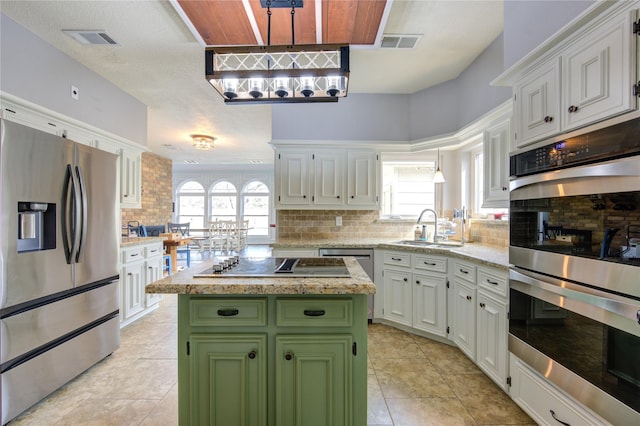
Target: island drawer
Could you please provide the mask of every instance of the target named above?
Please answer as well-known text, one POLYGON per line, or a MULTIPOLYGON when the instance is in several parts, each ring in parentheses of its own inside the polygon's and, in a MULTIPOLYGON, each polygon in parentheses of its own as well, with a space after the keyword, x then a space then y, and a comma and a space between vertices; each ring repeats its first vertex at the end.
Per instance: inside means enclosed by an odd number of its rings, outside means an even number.
POLYGON ((227 327, 240 326, 265 326, 267 323, 267 298, 261 298, 225 299, 205 298, 191 298, 189 311, 190 315, 189 322, 191 326, 223 326, 227 327))
POLYGON ((305 299, 276 299, 276 325, 286 327, 351 327, 353 322, 353 304, 352 299, 303 298, 305 299))

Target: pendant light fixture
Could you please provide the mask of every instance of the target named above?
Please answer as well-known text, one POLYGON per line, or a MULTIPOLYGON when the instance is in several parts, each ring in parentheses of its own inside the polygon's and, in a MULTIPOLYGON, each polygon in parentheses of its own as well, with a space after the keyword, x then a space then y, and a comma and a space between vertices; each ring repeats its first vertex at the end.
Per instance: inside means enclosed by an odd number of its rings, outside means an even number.
POLYGON ((436 183, 445 183, 446 181, 444 176, 440 168, 440 162, 439 149, 438 147, 437 156, 437 160, 436 165, 437 163, 437 168, 433 178, 433 182, 436 183))
POLYGON ((349 46, 337 44, 295 45, 294 19, 296 5, 302 7, 302 0, 279 1, 275 0, 267 0, 262 4, 267 10, 268 23, 267 32, 267 46, 206 47, 205 52, 205 68, 206 78, 224 99, 225 103, 283 103, 336 102, 341 97, 347 96, 349 72, 349 46), (271 46, 271 7, 288 7, 291 6, 291 23, 292 41, 291 45, 271 46))

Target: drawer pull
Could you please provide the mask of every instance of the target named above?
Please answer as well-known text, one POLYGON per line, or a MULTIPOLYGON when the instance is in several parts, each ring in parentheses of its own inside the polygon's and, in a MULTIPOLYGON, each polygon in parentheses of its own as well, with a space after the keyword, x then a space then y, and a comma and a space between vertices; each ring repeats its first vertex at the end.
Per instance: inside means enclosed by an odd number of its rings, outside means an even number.
POLYGON ((486 279, 486 282, 493 285, 498 285, 499 283, 495 281, 492 281, 488 279, 486 279))
POLYGON ((250 352, 249 351, 248 358, 251 359, 255 359, 256 357, 256 352, 255 350, 250 352))
POLYGON ((459 270, 460 272, 465 274, 469 274, 469 271, 465 270, 461 268, 459 270))
POLYGON ((559 423, 565 426, 571 426, 569 423, 561 421, 556 415, 554 411, 553 410, 549 410, 551 415, 555 421, 556 420, 559 423))
POLYGON ((324 316, 325 314, 325 310, 304 310, 304 315, 306 316, 313 317, 317 317, 324 316))
POLYGON ((402 258, 398 258, 392 257, 391 260, 396 261, 402 261, 402 258))
POLYGON ((155 250, 150 250, 151 253, 155 253, 159 251, 158 249, 153 249, 155 250))
POLYGON ((229 308, 231 309, 219 309, 217 312, 218 315, 224 317, 226 317, 235 316, 239 314, 239 310, 234 308, 229 308))
POLYGON ((293 354, 289 352, 285 354, 285 360, 289 361, 293 359, 293 354))
POLYGON ((139 253, 134 253, 136 254, 132 254, 129 256, 134 257, 135 257, 139 255, 139 253))

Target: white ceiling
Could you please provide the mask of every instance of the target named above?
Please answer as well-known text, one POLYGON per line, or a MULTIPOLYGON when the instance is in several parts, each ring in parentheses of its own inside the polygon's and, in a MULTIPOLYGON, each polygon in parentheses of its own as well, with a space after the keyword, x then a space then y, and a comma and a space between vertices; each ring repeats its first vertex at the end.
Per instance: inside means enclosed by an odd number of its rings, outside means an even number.
MULTIPOLYGON (((148 106, 148 146, 154 153, 174 160, 175 165, 191 159, 203 164, 247 165, 253 160, 273 163, 273 151, 268 144, 271 139, 271 105, 225 105, 222 99, 204 78, 204 51, 169 1, 142 0, 136 1, 102 1, 90 0, 62 1, 0 0, 0 11, 79 62, 96 72, 148 106), (62 29, 89 29, 104 30, 120 45, 116 46, 83 46, 63 33, 62 29), (211 134, 217 137, 215 150, 199 151, 191 147, 189 135, 195 133, 211 134)), ((472 0, 468 1, 394 0, 383 31, 387 34, 423 34, 415 49, 400 50, 351 47, 349 93, 410 94, 455 78, 503 31, 503 1, 472 0)))

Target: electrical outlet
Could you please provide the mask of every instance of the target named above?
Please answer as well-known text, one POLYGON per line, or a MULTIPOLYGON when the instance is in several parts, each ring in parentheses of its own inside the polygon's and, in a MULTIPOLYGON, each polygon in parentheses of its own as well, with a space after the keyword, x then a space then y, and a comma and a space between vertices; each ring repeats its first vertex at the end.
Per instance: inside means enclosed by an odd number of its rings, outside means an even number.
POLYGON ((71 88, 71 97, 76 100, 79 100, 79 89, 75 86, 72 85, 71 88))
POLYGON ((340 216, 336 216, 336 226, 342 226, 342 217, 340 216))

